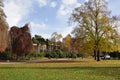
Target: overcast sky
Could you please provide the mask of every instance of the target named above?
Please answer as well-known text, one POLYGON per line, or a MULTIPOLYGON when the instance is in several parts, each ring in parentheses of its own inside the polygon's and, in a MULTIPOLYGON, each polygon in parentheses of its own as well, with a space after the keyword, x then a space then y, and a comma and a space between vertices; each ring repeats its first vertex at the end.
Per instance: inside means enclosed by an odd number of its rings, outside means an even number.
MULTIPOLYGON (((45 38, 50 38, 52 33, 55 32, 61 33, 64 37, 65 36, 70 33, 73 29, 73 26, 68 25, 68 19, 70 15, 70 14, 75 7, 79 6, 88 0, 4 0, 4 4, 5 4, 4 10, 7 16, 7 21, 10 27, 14 26, 15 25, 20 27, 27 23, 29 23, 31 24, 30 28, 32 36, 36 34, 41 35, 45 38)), ((120 0, 107 0, 108 2, 108 6, 111 11, 112 11, 112 15, 120 15, 120 0)))

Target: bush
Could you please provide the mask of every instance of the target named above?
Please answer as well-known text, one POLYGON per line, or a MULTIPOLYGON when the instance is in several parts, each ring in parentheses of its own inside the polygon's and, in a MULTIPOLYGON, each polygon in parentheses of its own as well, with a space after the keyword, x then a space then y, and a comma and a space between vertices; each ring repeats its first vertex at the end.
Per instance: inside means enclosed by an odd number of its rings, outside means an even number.
POLYGON ((82 55, 78 55, 75 53, 66 53, 61 50, 54 50, 52 51, 50 52, 52 53, 48 53, 47 52, 46 57, 51 58, 77 58, 77 56, 81 56, 82 55))
POLYGON ((46 52, 45 57, 50 58, 51 58, 51 53, 50 52, 46 52))
POLYGON ((59 52, 56 50, 52 52, 52 58, 59 58, 59 52))
POLYGON ((59 54, 59 58, 66 58, 66 53, 60 50, 59 54))
POLYGON ((63 51, 59 50, 54 50, 50 52, 46 52, 46 53, 45 57, 52 58, 65 58, 66 56, 66 55, 63 51))
POLYGON ((3 60, 10 60, 11 58, 11 53, 9 51, 5 51, 5 52, 0 53, 0 59, 3 60))
POLYGON ((82 59, 84 55, 83 54, 75 53, 70 53, 64 52, 61 50, 52 50, 51 52, 47 52, 45 53, 45 57, 52 58, 73 58, 82 57, 82 59))
POLYGON ((77 58, 77 54, 75 53, 68 53, 67 56, 67 58, 77 58))
POLYGON ((26 59, 36 58, 39 57, 42 58, 40 57, 45 57, 45 53, 44 52, 38 53, 39 52, 35 52, 31 54, 28 54, 26 57, 26 59))

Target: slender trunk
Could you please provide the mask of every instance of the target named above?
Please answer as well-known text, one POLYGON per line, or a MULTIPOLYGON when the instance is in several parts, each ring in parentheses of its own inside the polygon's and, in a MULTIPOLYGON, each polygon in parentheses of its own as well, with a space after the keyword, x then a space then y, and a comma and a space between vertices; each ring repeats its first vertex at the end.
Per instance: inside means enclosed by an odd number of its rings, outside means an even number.
POLYGON ((96 50, 94 48, 94 60, 96 60, 96 50))
POLYGON ((97 50, 97 61, 100 61, 100 52, 101 51, 97 50))

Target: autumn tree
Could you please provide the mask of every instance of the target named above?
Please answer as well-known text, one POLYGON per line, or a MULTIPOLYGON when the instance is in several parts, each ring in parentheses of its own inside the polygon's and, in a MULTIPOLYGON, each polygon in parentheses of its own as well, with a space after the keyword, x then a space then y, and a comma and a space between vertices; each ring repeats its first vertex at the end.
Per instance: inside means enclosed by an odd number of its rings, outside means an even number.
POLYGON ((84 4, 79 7, 75 8, 72 13, 70 19, 70 21, 75 23, 76 26, 73 32, 74 36, 78 37, 82 39, 86 42, 87 40, 87 42, 92 41, 93 43, 94 44, 90 46, 93 47, 94 57, 95 55, 95 60, 100 61, 100 53, 101 47, 100 49, 100 44, 102 41, 102 39, 104 39, 108 42, 112 42, 113 41, 110 41, 114 39, 110 39, 115 35, 117 31, 116 30, 116 17, 111 17, 110 12, 107 7, 107 3, 106 0, 89 0, 89 1, 84 3, 84 4))
POLYGON ((71 46, 72 40, 72 38, 70 34, 66 36, 63 40, 63 45, 65 50, 63 51, 66 51, 70 53, 72 49, 72 44, 71 46))
POLYGON ((87 41, 87 40, 82 39, 78 37, 74 37, 72 40, 72 48, 73 50, 72 51, 76 53, 81 54, 85 56, 93 55, 90 53, 92 53, 93 47, 90 45, 94 45, 93 44, 92 40, 87 41))
POLYGON ((4 4, 3 5, 3 0, 0 0, 0 52, 6 51, 4 50, 7 48, 8 44, 8 25, 6 21, 6 16, 3 10, 4 4))
POLYGON ((60 41, 61 37, 62 39, 62 34, 60 34, 56 32, 55 32, 51 35, 51 39, 53 42, 57 42, 60 41))
POLYGON ((56 32, 54 32, 51 36, 51 41, 56 50, 58 47, 59 46, 61 45, 62 34, 60 34, 56 32))
POLYGON ((10 36, 11 48, 12 53, 16 54, 17 55, 17 59, 21 56, 23 56, 33 52, 33 44, 31 38, 31 36, 29 28, 29 24, 25 24, 24 26, 20 28, 16 26, 11 27, 10 31, 9 32, 10 36))

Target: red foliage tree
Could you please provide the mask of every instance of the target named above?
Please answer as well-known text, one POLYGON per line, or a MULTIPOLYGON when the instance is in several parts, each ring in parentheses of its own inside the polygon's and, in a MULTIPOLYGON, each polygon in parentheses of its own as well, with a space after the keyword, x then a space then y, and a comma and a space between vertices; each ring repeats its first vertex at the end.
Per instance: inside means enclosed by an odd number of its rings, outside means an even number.
POLYGON ((30 24, 26 24, 21 28, 16 27, 18 26, 14 26, 10 29, 11 43, 11 47, 12 53, 14 53, 18 55, 16 56, 21 56, 26 55, 33 52, 33 43, 32 43, 30 31, 28 25, 30 24))

